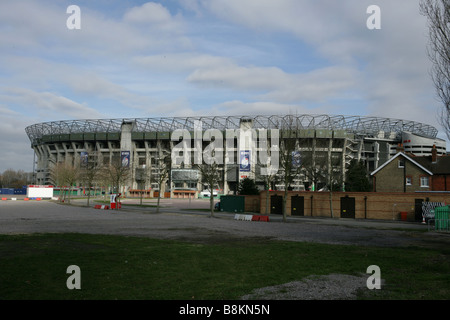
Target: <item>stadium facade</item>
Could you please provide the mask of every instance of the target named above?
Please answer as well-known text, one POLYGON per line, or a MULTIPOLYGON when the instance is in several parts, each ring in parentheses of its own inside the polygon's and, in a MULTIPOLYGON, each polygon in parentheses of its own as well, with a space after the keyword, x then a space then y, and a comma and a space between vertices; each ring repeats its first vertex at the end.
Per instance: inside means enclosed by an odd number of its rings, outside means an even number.
MULTIPOLYGON (((345 180, 346 170, 353 159, 364 162, 369 172, 373 171, 395 154, 400 143, 406 152, 421 156, 430 155, 434 144, 440 156, 446 153, 446 141, 437 137, 437 128, 423 123, 390 118, 334 115, 281 115, 259 116, 227 116, 119 119, 54 121, 31 125, 25 129, 35 153, 35 184, 56 184, 52 179, 51 170, 56 163, 63 162, 76 166, 95 154, 95 161, 104 165, 110 165, 113 160, 118 158, 131 170, 122 190, 159 190, 155 178, 160 175, 164 156, 173 152, 183 139, 177 132, 185 132, 184 145, 194 156, 196 146, 194 138, 200 127, 200 137, 203 151, 211 143, 212 139, 204 139, 208 130, 222 133, 219 149, 232 157, 225 156, 218 170, 222 178, 217 187, 221 193, 228 194, 235 191, 240 180, 246 177, 254 178, 262 189, 264 185, 258 160, 258 153, 264 147, 258 139, 262 133, 267 134, 267 145, 277 147, 287 141, 295 142, 293 160, 297 156, 302 165, 291 186, 293 190, 309 190, 314 186, 317 190, 331 182, 341 185, 345 180), (241 162, 243 154, 252 160, 250 167, 243 167, 241 162), (242 139, 246 132, 251 132, 250 144, 242 139)), ((198 171, 187 161, 171 166, 171 172, 159 191, 173 194, 187 191, 198 193, 205 189, 198 171)), ((275 179, 269 188, 281 190, 285 187, 280 180, 275 179)))

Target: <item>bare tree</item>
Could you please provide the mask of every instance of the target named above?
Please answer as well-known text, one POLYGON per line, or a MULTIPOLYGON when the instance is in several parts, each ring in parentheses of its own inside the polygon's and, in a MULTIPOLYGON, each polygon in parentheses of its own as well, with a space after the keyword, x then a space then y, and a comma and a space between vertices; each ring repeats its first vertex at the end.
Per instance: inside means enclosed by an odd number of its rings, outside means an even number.
POLYGON ((67 191, 68 195, 67 200, 70 204, 70 198, 72 187, 78 179, 80 170, 77 166, 70 164, 66 162, 59 162, 55 164, 51 170, 51 176, 54 182, 62 188, 63 188, 63 199, 59 199, 65 201, 66 186, 68 186, 67 191))
POLYGON ((87 157, 81 161, 80 166, 80 179, 84 185, 88 190, 87 201, 87 206, 91 205, 90 204, 90 198, 91 190, 95 182, 99 176, 101 171, 101 167, 98 161, 98 152, 92 152, 87 154, 87 157))
POLYGON ((25 185, 29 184, 31 181, 31 175, 30 173, 26 173, 22 170, 14 171, 16 170, 11 169, 7 169, 1 174, 0 175, 0 187, 18 188, 22 188, 25 185))
POLYGON ((216 162, 212 162, 214 163, 208 164, 204 163, 196 165, 195 164, 195 168, 200 172, 202 181, 204 183, 208 186, 208 190, 210 193, 210 216, 214 218, 214 189, 218 184, 222 178, 220 173, 219 166, 216 162))
POLYGON ((156 213, 159 213, 160 206, 160 202, 162 190, 162 187, 166 182, 168 178, 171 171, 172 166, 171 153, 169 152, 165 152, 164 150, 160 150, 160 155, 158 160, 156 164, 159 171, 157 174, 151 176, 152 181, 156 182, 158 186, 158 191, 157 206, 156 213))
POLYGON ((267 171, 265 175, 259 175, 260 179, 262 179, 264 183, 266 194, 266 212, 264 213, 269 214, 270 212, 270 193, 271 185, 276 181, 277 177, 278 169, 272 169, 269 163, 268 165, 261 166, 266 169, 267 169, 267 171))
POLYGON ((316 151, 316 139, 302 139, 298 142, 304 149, 301 154, 301 160, 302 170, 305 175, 310 183, 310 191, 316 191, 319 185, 319 183, 323 183, 325 177, 324 173, 326 169, 326 163, 322 153, 316 151))
POLYGON ((260 157, 258 161, 257 167, 255 171, 255 176, 257 180, 263 180, 266 193, 266 214, 270 214, 270 191, 272 184, 276 182, 278 177, 279 167, 279 145, 278 132, 277 130, 275 139, 270 146, 268 145, 267 134, 264 130, 260 130, 260 138, 262 135, 262 139, 260 139, 260 157))
POLYGON ((59 201, 63 201, 65 196, 65 191, 64 187, 65 183, 64 171, 63 168, 64 164, 63 162, 59 162, 55 164, 50 168, 50 177, 53 182, 55 185, 60 187, 60 190, 59 201))
POLYGON ((333 155, 329 154, 327 165, 326 178, 329 195, 330 214, 332 218, 334 218, 333 205, 332 198, 333 200, 333 191, 342 189, 343 179, 343 173, 340 168, 342 168, 341 157, 333 157, 333 155))
POLYGON ((296 139, 285 139, 281 142, 281 146, 279 154, 280 158, 279 164, 282 171, 282 177, 281 179, 284 185, 283 208, 283 220, 285 223, 287 216, 287 212, 286 207, 288 195, 288 191, 291 189, 291 185, 295 177, 299 174, 300 170, 300 166, 296 166, 293 161, 293 158, 295 154, 296 146, 296 139))
POLYGON ((431 71, 431 75, 437 94, 443 105, 440 122, 450 140, 450 0, 422 0, 420 3, 420 13, 428 18, 429 35, 428 55, 433 65, 431 71))
MULTIPOLYGON (((119 154, 114 154, 112 157, 111 162, 103 168, 102 172, 105 177, 110 183, 112 187, 112 191, 115 193, 119 193, 120 189, 120 185, 121 187, 131 175, 131 170, 129 166, 123 165, 121 155, 119 154)), ((119 205, 115 208, 119 209, 119 205)))
POLYGON ((138 184, 140 203, 141 206, 143 202, 144 193, 146 193, 145 189, 145 185, 147 181, 151 180, 151 167, 147 167, 145 165, 141 167, 136 169, 136 180, 138 184))

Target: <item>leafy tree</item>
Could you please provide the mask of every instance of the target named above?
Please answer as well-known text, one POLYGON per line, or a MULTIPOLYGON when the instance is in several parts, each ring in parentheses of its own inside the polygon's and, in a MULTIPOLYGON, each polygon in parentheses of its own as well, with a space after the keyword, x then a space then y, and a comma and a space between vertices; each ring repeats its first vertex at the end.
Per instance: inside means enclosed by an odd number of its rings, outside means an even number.
POLYGON ((369 181, 366 167, 362 161, 358 161, 354 159, 350 163, 347 174, 345 184, 345 190, 347 191, 366 192, 371 191, 371 186, 369 181))
POLYGON ((258 189, 254 180, 249 178, 245 178, 241 180, 238 187, 238 191, 240 195, 259 195, 259 189, 258 189))

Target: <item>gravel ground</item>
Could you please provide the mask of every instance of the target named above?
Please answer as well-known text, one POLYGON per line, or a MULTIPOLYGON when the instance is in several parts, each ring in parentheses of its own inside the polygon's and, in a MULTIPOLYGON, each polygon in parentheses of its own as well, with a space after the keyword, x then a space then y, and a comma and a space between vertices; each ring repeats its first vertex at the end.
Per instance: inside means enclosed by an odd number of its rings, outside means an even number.
POLYGON ((354 300, 359 289, 366 289, 367 274, 359 277, 355 276, 340 274, 331 274, 326 276, 310 276, 300 281, 295 281, 280 285, 257 289, 245 296, 241 297, 242 300, 354 300))
POLYGON ((417 224, 397 223, 338 219, 323 219, 299 218, 290 220, 286 223, 280 222, 280 217, 271 217, 269 222, 236 221, 233 214, 216 213, 216 218, 211 218, 204 212, 197 213, 175 209, 164 209, 162 214, 154 214, 154 208, 147 209, 147 213, 136 209, 128 209, 119 211, 98 209, 57 204, 47 201, 1 201, 0 206, 0 233, 6 234, 44 232, 70 232, 146 236, 165 239, 177 239, 204 242, 216 242, 232 240, 238 238, 261 238, 294 241, 302 241, 335 244, 353 244, 373 246, 426 246, 437 241, 450 243, 450 235, 436 232, 414 232, 414 228, 426 231, 428 226, 417 224))
MULTIPOLYGON (((450 234, 433 232, 416 232, 416 230, 427 230, 427 226, 416 224, 338 219, 310 219, 305 218, 291 219, 285 224, 275 217, 271 217, 271 222, 236 221, 233 214, 216 213, 216 218, 210 218, 205 212, 191 212, 181 211, 175 207, 163 209, 163 213, 155 214, 153 207, 144 212, 135 208, 118 211, 63 205, 47 201, 1 201, 0 206, 0 234, 49 233, 71 233, 112 234, 120 235, 141 236, 164 239, 173 239, 206 243, 211 243, 250 238, 254 239, 300 241, 334 244, 392 247, 450 245, 450 234)), ((244 299, 312 299, 316 300, 327 299, 354 299, 358 289, 365 288, 368 275, 356 276, 334 274, 326 276, 312 276, 302 280, 273 287, 259 289, 241 298, 244 299)))

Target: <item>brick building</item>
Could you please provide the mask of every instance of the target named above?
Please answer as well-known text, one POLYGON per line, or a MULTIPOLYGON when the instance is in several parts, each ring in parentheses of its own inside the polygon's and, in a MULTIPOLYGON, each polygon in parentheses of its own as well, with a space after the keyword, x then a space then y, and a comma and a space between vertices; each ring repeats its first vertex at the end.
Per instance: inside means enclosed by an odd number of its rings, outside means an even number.
POLYGON ((445 155, 443 156, 439 156, 436 151, 436 149, 433 145, 432 154, 431 156, 414 157, 415 160, 425 168, 426 168, 433 173, 432 181, 431 185, 432 191, 450 191, 450 156, 445 155))
POLYGON ((450 191, 450 156, 438 156, 434 145, 432 151, 432 156, 416 156, 406 153, 400 148, 395 156, 390 159, 373 172, 371 174, 373 181, 373 187, 375 192, 410 192, 433 191, 450 191))

